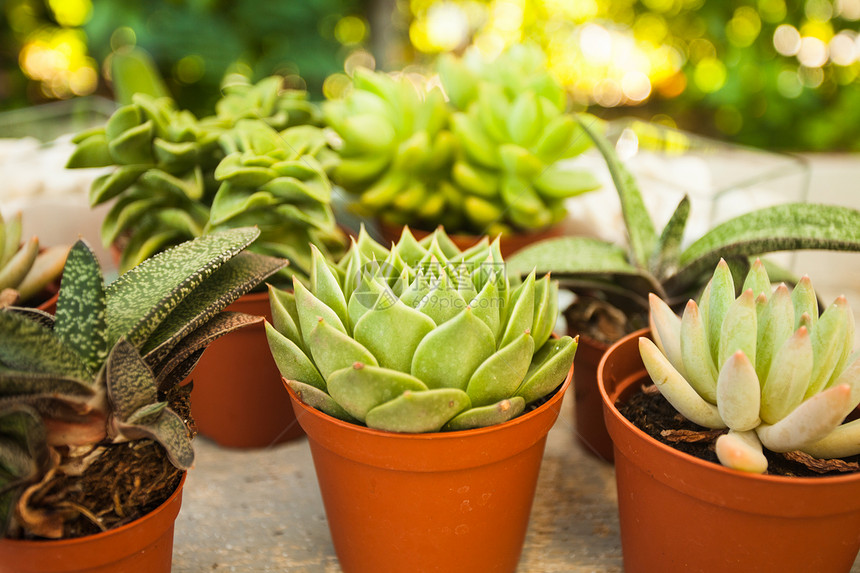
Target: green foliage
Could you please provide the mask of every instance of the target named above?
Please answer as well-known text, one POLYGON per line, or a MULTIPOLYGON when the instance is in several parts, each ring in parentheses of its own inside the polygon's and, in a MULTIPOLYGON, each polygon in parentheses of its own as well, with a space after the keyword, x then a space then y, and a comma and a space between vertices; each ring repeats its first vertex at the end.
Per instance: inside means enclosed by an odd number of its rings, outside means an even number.
POLYGON ((40 252, 38 239, 34 237, 21 244, 22 224, 21 212, 18 212, 6 221, 0 215, 0 308, 6 305, 24 303, 30 301, 61 274, 68 247, 52 247, 40 252))
POLYGON ((525 407, 558 388, 571 366, 578 342, 568 337, 549 340, 557 316, 556 289, 547 276, 536 281, 533 275, 517 287, 509 283, 497 240, 490 245, 486 238, 472 249, 460 252, 440 228, 419 243, 406 226, 398 243, 389 251, 362 232, 343 259, 335 266, 316 250, 308 286, 294 277, 295 295, 270 288, 274 326, 266 324, 269 344, 280 371, 303 401, 333 416, 381 430, 412 433, 470 429, 504 422, 522 413, 525 407))
MULTIPOLYGON (((105 287, 98 262, 87 244, 81 240, 72 248, 65 265, 55 318, 12 307, 0 311, 0 488, 0 523, 8 526, 22 486, 35 486, 56 470, 73 464, 79 473, 98 457, 100 449, 82 461, 74 455, 75 448, 91 448, 146 438, 160 443, 173 465, 186 470, 194 460, 185 423, 167 406, 166 393, 186 376, 206 346, 214 337, 262 319, 221 310, 286 263, 282 260, 241 252, 260 235, 256 228, 238 228, 201 237, 158 254, 105 287)), ((62 522, 41 523, 37 513, 17 512, 37 520, 16 525, 50 537, 62 535, 62 522)))
POLYGON ((843 457, 860 453, 857 422, 841 423, 860 401, 860 356, 852 353, 854 342, 854 317, 844 297, 840 297, 815 321, 807 312, 816 297, 808 278, 804 278, 791 296, 783 283, 773 290, 763 265, 757 261, 745 279, 743 293, 735 299, 733 286, 727 291, 719 286, 723 282, 733 285, 731 272, 725 261, 721 261, 698 303, 689 301, 681 319, 663 302, 652 294, 651 317, 653 341, 640 337, 640 352, 650 376, 666 399, 689 421, 711 428, 728 428, 730 432, 717 438, 716 451, 722 464, 744 471, 764 472, 768 466, 761 447, 777 452, 800 450, 820 458, 843 457), (795 324, 794 315, 804 316, 795 324), (720 306, 725 312, 714 312, 720 306))

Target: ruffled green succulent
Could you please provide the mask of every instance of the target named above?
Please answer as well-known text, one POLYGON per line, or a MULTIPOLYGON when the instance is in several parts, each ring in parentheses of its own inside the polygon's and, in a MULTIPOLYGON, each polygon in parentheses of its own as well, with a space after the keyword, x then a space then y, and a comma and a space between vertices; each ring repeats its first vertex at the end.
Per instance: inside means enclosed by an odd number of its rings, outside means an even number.
POLYGON ((0 532, 22 531, 44 537, 61 537, 68 511, 29 511, 23 491, 43 485, 54 475, 79 475, 115 444, 148 438, 160 444, 175 467, 186 470, 194 460, 185 422, 167 406, 166 394, 187 376, 212 339, 262 318, 221 310, 285 264, 283 260, 242 252, 260 233, 256 228, 241 228, 203 237, 154 256, 105 287, 99 265, 88 245, 80 240, 70 251, 65 267, 55 316, 32 309, 12 307, 0 311, 0 532))
POLYGON ((458 110, 451 117, 451 127, 458 144, 458 153, 452 168, 452 180, 464 194, 464 210, 472 227, 497 232, 512 229, 529 231, 543 229, 561 221, 566 214, 564 200, 598 188, 599 183, 590 171, 564 165, 563 161, 577 156, 590 147, 591 141, 572 114, 568 113, 565 92, 549 74, 541 51, 535 47, 515 46, 490 63, 484 62, 475 54, 461 60, 449 55, 439 59, 439 71, 443 86, 458 110))
POLYGON ((399 241, 388 250, 362 233, 342 260, 335 266, 315 251, 309 284, 294 279, 294 293, 270 289, 274 325, 266 325, 270 348, 282 374, 303 401, 335 417, 382 430, 413 433, 468 429, 501 423, 520 415, 527 406, 558 388, 571 366, 578 343, 569 337, 550 339, 557 315, 557 286, 547 276, 535 281, 534 273, 518 286, 509 285, 497 240, 490 245, 487 239, 462 253, 440 229, 419 243, 406 227, 399 241))
POLYGON ((95 181, 89 197, 92 206, 116 199, 100 230, 105 247, 122 241, 121 273, 168 247, 218 229, 257 224, 264 235, 253 247, 254 251, 288 257, 293 264, 292 273, 309 267, 308 241, 324 249, 342 243, 330 210, 331 191, 325 172, 338 157, 326 146, 322 129, 308 124, 318 122, 319 112, 303 92, 280 90, 282 78, 270 77, 254 85, 236 80, 224 87, 225 95, 216 106, 216 115, 197 120, 189 111, 177 111, 172 99, 135 95, 133 104, 120 108, 102 128, 80 134, 76 139, 78 146, 68 163, 69 167, 118 166, 113 172, 95 181))
POLYGON ((345 98, 326 102, 322 107, 326 124, 338 134, 332 145, 342 159, 331 171, 333 181, 348 191, 359 195, 358 206, 365 215, 375 215, 392 224, 414 224, 433 227, 441 223, 453 229, 461 222, 460 208, 452 210, 451 201, 459 202, 459 194, 450 184, 449 175, 455 145, 448 126, 450 112, 440 89, 421 90, 404 75, 395 78, 387 74, 360 68, 353 75, 353 88, 345 98))
POLYGON ((0 307, 28 303, 48 285, 59 278, 69 249, 69 246, 54 246, 40 252, 38 239, 33 237, 21 245, 22 229, 22 217, 20 211, 5 221, 0 214, 0 307))
POLYGON ((737 299, 732 274, 725 261, 721 261, 697 303, 690 299, 680 319, 659 297, 651 295, 651 328, 654 341, 640 337, 639 346, 643 362, 661 394, 687 419, 704 427, 729 430, 716 440, 716 452, 722 464, 739 470, 760 473, 768 469, 762 446, 774 452, 802 451, 819 458, 834 458, 860 454, 860 421, 842 423, 860 402, 860 356, 852 352, 854 343, 854 317, 842 295, 819 316, 817 297, 807 276, 791 292, 784 283, 773 289, 763 265, 757 261, 747 276, 737 299))

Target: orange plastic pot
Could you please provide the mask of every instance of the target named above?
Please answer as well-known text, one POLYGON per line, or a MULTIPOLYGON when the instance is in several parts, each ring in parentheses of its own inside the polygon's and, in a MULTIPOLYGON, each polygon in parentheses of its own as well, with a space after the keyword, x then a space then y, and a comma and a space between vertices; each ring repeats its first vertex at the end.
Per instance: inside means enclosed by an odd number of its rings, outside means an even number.
POLYGON ((171 569, 173 546, 174 523, 180 509, 185 476, 176 490, 163 504, 147 515, 126 525, 101 533, 76 539, 27 541, 0 539, 0 573, 169 573, 171 569))
MULTIPOLYGON (((538 241, 554 237, 562 236, 564 232, 563 226, 559 224, 538 232, 502 234, 500 249, 503 257, 507 257, 520 250, 538 241)), ((386 223, 379 221, 379 227, 385 243, 397 242, 400 238, 403 227, 386 223)), ((482 235, 457 234, 449 234, 450 238, 459 249, 464 250, 473 246, 481 240, 482 235)), ((420 240, 432 232, 410 227, 410 230, 415 238, 420 240)))
POLYGON ((580 334, 578 346, 574 361, 574 425, 575 437, 584 447, 585 451, 607 462, 613 462, 613 446, 604 421, 602 401, 597 382, 597 370, 601 359, 610 345, 580 334))
MULTIPOLYGON (((205 352, 190 376, 194 383, 191 401, 192 414, 197 425, 199 433, 226 447, 245 448, 265 447, 297 438, 304 433, 296 421, 289 398, 281 388, 281 377, 269 349, 263 323, 242 328, 214 341, 205 352)), ((224 310, 264 316, 270 323, 272 319, 267 293, 251 293, 243 296, 224 310)))
POLYGON ((341 567, 347 573, 412 573, 416 571, 448 573, 513 572, 517 566, 524 541, 547 434, 557 419, 563 396, 571 380, 572 370, 550 400, 535 410, 503 424, 469 431, 423 434, 402 434, 378 431, 340 421, 304 404, 288 386, 296 414, 308 437, 333 542, 341 567))
POLYGON ((598 374, 607 427, 614 443, 620 522, 624 567, 626 573, 754 571, 758 573, 811 572, 849 572, 860 548, 860 472, 837 477, 797 478, 744 473, 690 456, 661 443, 641 431, 619 413, 614 403, 635 393, 649 379, 638 352, 638 338, 650 333, 645 329, 625 337, 609 349, 600 363, 598 374))

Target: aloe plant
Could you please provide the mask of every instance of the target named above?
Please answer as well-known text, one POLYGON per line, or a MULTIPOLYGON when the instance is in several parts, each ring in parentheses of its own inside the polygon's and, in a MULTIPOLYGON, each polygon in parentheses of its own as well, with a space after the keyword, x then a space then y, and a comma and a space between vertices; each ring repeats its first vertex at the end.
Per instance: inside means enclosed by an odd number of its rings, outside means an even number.
MULTIPOLYGON (((705 284, 710 270, 723 257, 734 270, 736 276, 744 276, 751 266, 751 257, 775 251, 801 249, 860 250, 860 211, 844 207, 813 204, 784 204, 749 212, 716 226, 688 247, 682 250, 681 240, 690 210, 690 200, 684 196, 666 225, 658 235, 635 181, 619 159, 611 145, 601 133, 585 120, 580 124, 591 137, 607 163, 620 200, 629 243, 627 248, 590 238, 566 237, 541 241, 516 253, 508 261, 508 271, 521 276, 535 268, 541 273, 552 272, 562 285, 575 291, 597 293, 629 314, 647 313, 649 303, 644 293, 653 293, 674 308, 697 294, 705 284)), ((778 271, 783 277, 788 274, 771 266, 771 274, 778 271)))
POLYGON ((61 537, 63 530, 62 512, 29 511, 23 492, 43 487, 52 474, 79 475, 117 444, 144 439, 156 441, 176 468, 187 469, 194 459, 185 423, 169 406, 165 395, 187 376, 210 341, 239 327, 263 320, 259 317, 221 311, 228 304, 283 266, 285 261, 243 251, 260 233, 255 228, 239 228, 198 238, 150 258, 105 287, 98 262, 88 245, 81 240, 72 247, 65 265, 55 317, 37 310, 10 307, 0 312, 0 531, 22 531, 42 537, 61 537))
POLYGON ((689 300, 680 319, 658 296, 650 296, 650 320, 654 341, 644 337, 639 339, 640 352, 646 368, 662 395, 689 421, 713 429, 729 428, 716 442, 716 452, 721 464, 740 470, 761 473, 769 466, 761 446, 775 452, 802 451, 822 459, 860 454, 860 421, 842 423, 860 402, 860 355, 853 353, 855 318, 842 295, 819 316, 817 298, 808 277, 802 278, 792 293, 784 283, 773 289, 763 264, 757 260, 745 278, 740 296, 736 298, 733 276, 726 262, 721 260, 698 302, 689 300))
POLYGON ((67 164, 69 168, 115 166, 116 170, 95 180, 89 195, 92 206, 115 200, 100 230, 105 247, 123 241, 120 268, 122 273, 163 249, 219 229, 258 224, 265 235, 252 248, 260 253, 288 256, 293 264, 290 272, 302 272, 309 259, 307 243, 312 242, 324 249, 343 242, 330 210, 330 185, 324 171, 337 156, 325 145, 323 131, 309 123, 317 123, 319 113, 303 92, 281 90, 282 77, 271 77, 253 85, 233 79, 224 89, 226 93, 216 105, 216 114, 199 120, 186 110, 177 110, 171 98, 157 98, 136 93, 131 104, 118 109, 104 127, 85 132, 74 138, 78 146, 67 164))
POLYGON ((0 307, 11 305, 28 303, 48 285, 60 277, 69 246, 50 247, 40 252, 38 237, 33 237, 22 244, 22 214, 18 212, 6 220, 0 214, 0 307))
POLYGON ((568 337, 550 339, 557 313, 557 285, 546 276, 536 280, 533 273, 518 286, 511 285, 504 270, 498 239, 491 244, 486 238, 472 248, 461 252, 441 229, 418 242, 406 226, 399 241, 389 251, 363 232, 337 266, 315 251, 309 284, 294 278, 294 293, 269 289, 274 325, 265 324, 270 347, 281 373, 304 402, 332 416, 380 430, 417 433, 476 428, 504 422, 521 414, 527 405, 547 395, 560 385, 572 363, 578 342, 568 337))

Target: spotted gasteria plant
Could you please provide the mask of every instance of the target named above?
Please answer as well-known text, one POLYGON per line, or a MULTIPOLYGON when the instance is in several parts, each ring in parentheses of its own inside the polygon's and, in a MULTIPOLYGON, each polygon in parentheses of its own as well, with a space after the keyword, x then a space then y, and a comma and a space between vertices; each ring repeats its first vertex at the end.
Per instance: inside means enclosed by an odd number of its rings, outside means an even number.
POLYGON ((256 228, 240 228, 198 238, 152 257, 105 287, 97 259, 83 240, 73 246, 66 262, 55 316, 31 309, 12 307, 0 311, 0 530, 52 538, 63 536, 64 521, 88 510, 65 507, 31 512, 27 502, 53 475, 80 475, 115 445, 144 438, 160 443, 172 464, 186 470, 194 459, 185 422, 169 408, 165 395, 189 373, 210 341, 237 328, 261 321, 260 317, 222 311, 224 307, 285 265, 285 261, 242 251, 260 234, 256 228))
POLYGON ((819 458, 843 457, 860 453, 860 421, 842 423, 860 401, 860 355, 853 353, 855 318, 842 295, 819 316, 818 301, 808 276, 801 279, 792 293, 784 283, 773 289, 764 266, 758 260, 747 275, 737 299, 732 274, 725 261, 721 261, 697 303, 690 299, 680 319, 662 300, 652 294, 650 318, 653 340, 643 337, 639 339, 640 353, 650 376, 662 395, 688 420, 711 429, 729 428, 716 442, 716 454, 723 465, 747 472, 765 472, 768 463, 761 446, 775 452, 802 451, 819 458))
POLYGON ((60 276, 66 256, 69 250, 68 246, 52 246, 40 252, 38 239, 34 236, 22 244, 22 214, 18 212, 5 220, 0 214, 0 307, 27 303, 60 276))
POLYGON ((337 266, 315 252, 309 285, 294 279, 294 293, 270 289, 274 325, 266 325, 270 348, 283 376, 304 402, 335 417, 382 430, 413 433, 468 429, 501 423, 521 414, 527 406, 559 387, 571 366, 578 343, 569 337, 550 339, 557 313, 557 286, 546 276, 537 280, 532 273, 518 286, 510 285, 496 239, 492 244, 486 239, 462 253, 440 229, 418 243, 407 227, 389 252, 363 232, 337 266))
POLYGON ((254 85, 232 78, 224 88, 224 96, 216 105, 216 114, 199 120, 186 110, 177 110, 172 99, 136 94, 132 103, 117 110, 104 127, 84 132, 76 137, 77 148, 67 164, 70 168, 112 166, 117 168, 94 182, 89 195, 92 207, 115 199, 100 231, 106 247, 123 240, 120 271, 128 270, 153 254, 184 241, 224 228, 259 225, 263 236, 251 248, 257 253, 288 257, 292 263, 287 274, 307 272, 310 258, 309 241, 324 250, 343 243, 330 209, 331 189, 325 170, 336 156, 325 144, 321 129, 310 124, 318 121, 319 112, 303 92, 279 89, 284 79, 272 76, 254 85))

